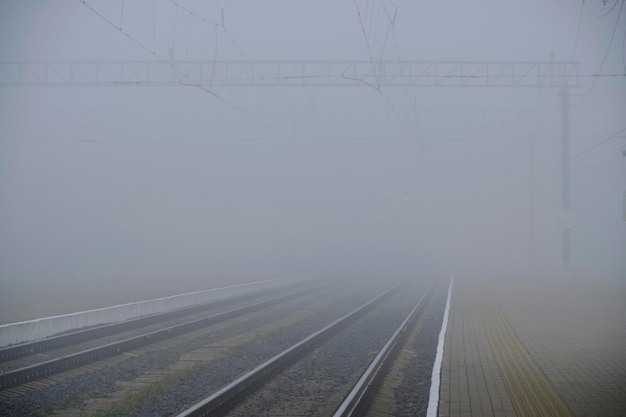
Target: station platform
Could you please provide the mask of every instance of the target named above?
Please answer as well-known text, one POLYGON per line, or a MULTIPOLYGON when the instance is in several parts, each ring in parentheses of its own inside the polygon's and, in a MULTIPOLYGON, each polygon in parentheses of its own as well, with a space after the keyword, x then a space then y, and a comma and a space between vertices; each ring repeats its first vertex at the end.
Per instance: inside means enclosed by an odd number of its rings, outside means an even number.
POLYGON ((613 281, 543 280, 522 281, 518 279, 496 280, 454 278, 442 363, 438 413, 440 417, 527 416, 626 416, 626 284, 613 281))

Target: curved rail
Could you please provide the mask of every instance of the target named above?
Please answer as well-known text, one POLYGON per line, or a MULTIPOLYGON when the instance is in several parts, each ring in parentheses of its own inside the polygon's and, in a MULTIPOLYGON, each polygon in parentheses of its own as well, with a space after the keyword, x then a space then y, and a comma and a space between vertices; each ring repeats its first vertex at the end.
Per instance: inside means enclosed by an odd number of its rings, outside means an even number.
POLYGON ((363 415, 376 392, 393 361, 404 344, 404 342, 410 331, 406 331, 414 322, 417 317, 417 313, 423 308, 423 302, 432 292, 435 283, 433 283, 415 305, 411 311, 382 348, 343 402, 337 409, 332 417, 347 417, 363 415))
POLYGON ((162 340, 183 334, 192 331, 257 310, 277 302, 304 294, 311 289, 307 288, 279 296, 263 301, 230 310, 144 334, 128 338, 105 345, 75 353, 0 374, 0 390, 2 390, 23 384, 84 365, 88 363, 106 358, 162 340))
POLYGON ((246 397, 254 392, 262 385, 277 375, 283 370, 300 359, 304 353, 309 352, 326 340, 368 312, 386 297, 399 288, 403 284, 397 284, 351 312, 311 335, 250 371, 213 394, 180 414, 176 417, 209 417, 225 415, 227 413, 246 397))

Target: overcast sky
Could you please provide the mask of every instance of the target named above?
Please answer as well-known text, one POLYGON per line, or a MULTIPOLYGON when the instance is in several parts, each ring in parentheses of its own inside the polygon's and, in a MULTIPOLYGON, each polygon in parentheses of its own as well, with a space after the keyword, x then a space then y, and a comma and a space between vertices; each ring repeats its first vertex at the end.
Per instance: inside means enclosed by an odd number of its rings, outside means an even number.
MULTIPOLYGON (((561 118, 558 89, 394 88, 219 88, 211 93, 192 87, 0 87, 0 282, 5 289, 23 282, 87 282, 209 275, 230 271, 401 273, 432 269, 505 270, 529 263, 532 229, 535 234, 535 263, 553 266, 560 264, 560 155, 561 118), (460 121, 488 114, 502 121, 494 127, 466 126, 460 121), (531 187, 530 137, 537 137, 534 156, 535 186, 531 187)), ((572 161, 573 262, 585 270, 624 276, 626 269, 626 225, 622 198, 626 187, 625 133, 606 139, 626 128, 626 77, 594 76, 626 73, 626 12, 621 1, 530 0, 526 1, 296 1, 86 0, 0 0, 0 61, 41 60, 436 60, 547 61, 551 59, 580 61, 580 86, 571 90, 571 155, 583 154, 572 161)))

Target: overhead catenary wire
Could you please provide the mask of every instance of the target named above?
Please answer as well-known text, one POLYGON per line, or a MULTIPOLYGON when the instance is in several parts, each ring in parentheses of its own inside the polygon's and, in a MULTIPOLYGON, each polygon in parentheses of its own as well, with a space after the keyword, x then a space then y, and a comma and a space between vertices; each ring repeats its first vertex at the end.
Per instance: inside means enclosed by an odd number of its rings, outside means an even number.
POLYGON ((585 78, 603 78, 622 77, 626 77, 626 71, 623 73, 604 73, 606 74, 596 73, 592 74, 580 75, 580 77, 585 78))
POLYGON ((575 168, 584 170, 591 171, 597 170, 606 166, 611 162, 615 160, 622 153, 621 149, 614 152, 612 152, 608 158, 602 162, 598 164, 591 166, 574 166, 575 168))
MULTIPOLYGON (((180 2, 173 0, 167 0, 171 3, 180 8, 194 17, 206 23, 212 23, 215 27, 215 42, 213 62, 213 73, 215 70, 215 65, 217 61, 218 47, 218 30, 224 33, 231 44, 235 49, 243 61, 248 62, 252 62, 243 50, 225 24, 225 10, 231 2, 228 2, 222 6, 221 2, 216 0, 216 4, 220 10, 220 22, 208 18, 184 6, 180 2)), ((273 88, 271 88, 272 92, 274 93, 290 104, 302 108, 306 107, 290 99, 273 88)), ((255 68, 257 67, 252 67, 253 71, 255 71, 255 75, 262 79, 266 77, 255 68)), ((212 84, 212 75, 211 77, 210 87, 212 84)))
MULTIPOLYGON (((578 20, 577 26, 574 43, 571 54, 570 61, 574 61, 574 59, 579 39, 581 25, 582 19, 585 3, 585 1, 583 0, 582 3, 578 20)), ((570 75, 572 75, 568 71, 565 85, 569 79, 570 75)))
POLYGON ((596 71, 597 77, 595 74, 594 76, 592 84, 583 97, 579 102, 572 104, 580 104, 586 100, 594 88, 596 84, 598 79, 602 77, 598 76, 601 74, 610 51, 621 16, 624 4, 626 0, 621 0, 620 4, 621 3, 609 42, 607 47, 603 58, 599 68, 597 72, 596 71))
MULTIPOLYGON (((396 56, 395 61, 401 62, 399 45, 395 29, 395 24, 399 9, 404 5, 404 1, 397 5, 391 2, 395 8, 393 17, 384 1, 371 3, 367 0, 362 4, 364 0, 353 0, 353 2, 359 23, 360 30, 365 44, 369 62, 374 76, 374 83, 361 79, 354 79, 375 90, 379 95, 393 116, 403 123, 405 131, 410 135, 410 130, 407 124, 382 88, 385 66, 383 65, 390 41, 393 42, 396 56), (384 18, 387 22, 385 27, 377 17, 384 13, 384 18), (377 41, 381 32, 383 37, 381 46, 377 46, 377 41)), ((403 91, 407 96, 408 101, 417 125, 418 137, 420 132, 415 102, 406 87, 403 91)), ((342 78, 353 79, 344 74, 342 78)))
POLYGON ((626 73, 626 29, 624 32, 624 35, 622 43, 622 59, 624 70, 625 75, 626 73))
MULTIPOLYGON (((581 5, 580 11, 576 27, 576 31, 571 55, 570 56, 570 62, 573 62, 575 57, 578 44, 581 26, 582 21, 583 13, 585 9, 585 0, 582 0, 581 5)), ((552 110, 548 112, 544 112, 539 115, 535 120, 532 127, 531 131, 535 131, 540 123, 540 119, 548 116, 546 115, 552 115, 560 106, 560 104, 556 104, 552 110)), ((567 71, 564 85, 568 85, 571 77, 571 72, 567 71)))
POLYGON ((172 33, 172 43, 170 51, 170 57, 173 62, 175 58, 176 44, 177 35, 178 19, 178 7, 176 4, 175 6, 174 21, 174 25, 172 33))
POLYGON ((121 2, 120 19, 120 27, 123 27, 123 20, 124 12, 125 0, 122 0, 121 2))
MULTIPOLYGON (((593 13, 589 11, 589 15, 590 14, 595 17, 600 18, 604 17, 610 14, 615 8, 617 4, 621 1, 623 2, 623 0, 615 0, 612 6, 606 12, 598 14, 593 13)), ((582 7, 585 8, 585 0, 582 0, 582 7)), ((605 4, 607 3, 605 2, 604 2, 605 4)))
MULTIPOLYGON (((208 19, 192 10, 181 6, 180 7, 191 15, 205 22, 215 23, 215 51, 213 61, 213 66, 209 86, 212 87, 213 75, 216 68, 218 49, 218 31, 223 32, 244 62, 252 62, 225 25, 225 9, 229 6, 230 1, 223 5, 219 0, 216 0, 216 4, 220 10, 220 22, 218 22, 208 19)), ((289 98, 272 87, 269 89, 277 96, 292 106, 305 109, 305 106, 289 98)), ((258 79, 266 79, 265 75, 258 71, 257 67, 253 66, 251 67, 258 79)), ((177 5, 181 4, 173 0, 168 0, 177 5)))
POLYGON ((156 51, 156 28, 155 9, 154 0, 152 0, 151 5, 152 3, 152 15, 153 43, 153 50, 156 51))
MULTIPOLYGON (((356 9, 357 16, 359 20, 361 30, 367 51, 370 63, 371 63, 372 69, 375 74, 377 73, 376 66, 374 61, 372 49, 367 35, 365 30, 365 26, 362 15, 361 10, 358 3, 359 0, 354 0, 354 4, 356 9)), ((377 84, 371 86, 380 92, 380 84, 378 75, 376 75, 377 84)), ((370 3, 366 2, 366 7, 370 3)), ((371 33, 371 26, 369 29, 371 33)))
MULTIPOLYGON (((376 3, 368 1, 366 5, 369 9, 380 13, 382 8, 384 15, 380 15, 387 24, 387 27, 385 39, 382 44, 382 48, 379 49, 378 57, 383 58, 386 51, 393 51, 395 45, 395 53, 400 54, 397 40, 395 38, 395 28, 396 18, 398 14, 398 10, 393 11, 388 5, 394 2, 378 4, 379 8, 377 9, 372 9, 376 3), (394 35, 392 39, 391 35, 394 35)), ((231 34, 226 27, 223 27, 223 19, 220 25, 214 24, 216 31, 223 32, 228 38, 240 54, 244 60, 248 60, 248 58, 236 42, 231 34)), ((204 18, 198 14, 186 8, 179 3, 173 0, 169 0, 175 7, 177 15, 180 7, 180 11, 184 11, 187 16, 187 21, 189 21, 191 16, 204 19, 202 20, 210 24, 214 22, 213 20, 204 18)), ((390 95, 394 99, 398 100, 397 96, 387 90, 380 93, 386 103, 396 117, 400 118, 392 100, 389 99, 390 95)), ((139 42, 146 46, 145 49, 164 62, 167 62, 156 55, 156 42, 154 16, 153 19, 153 48, 149 47, 150 43, 149 40, 146 42, 139 42)), ((366 27, 379 34, 376 37, 385 32, 378 29, 381 25, 376 25, 375 15, 374 17, 366 20, 367 22, 366 27)), ((184 74, 185 80, 189 80, 188 72, 192 72, 184 65, 180 65, 177 69, 178 73, 184 74)), ((114 26, 128 37, 129 37, 129 28, 125 27, 113 25, 114 26)), ((212 84, 204 85, 204 89, 209 91, 214 95, 217 93, 212 84)), ((602 77, 614 76, 611 74, 598 74, 592 76, 602 77)), ((187 43, 186 48, 186 58, 188 61, 189 55, 189 46, 187 43)), ((415 107, 414 97, 410 97, 410 102, 413 108, 415 107)), ((477 78, 480 75, 465 75, 465 77, 477 78)), ((410 92, 403 88, 400 93, 410 94, 410 92)), ((219 89, 216 91, 225 94, 227 98, 229 93, 224 93, 224 91, 219 89)), ((373 56, 371 60, 381 64, 380 59, 376 61, 373 56)), ((214 64, 217 57, 217 47, 215 48, 216 54, 214 58, 214 64)), ((133 41, 137 42, 137 37, 130 37, 133 41)), ((188 84, 197 86, 195 81, 193 81, 188 84)), ((402 120, 406 120, 409 118, 402 115, 402 120)), ((188 42, 189 35, 186 33, 186 41, 188 42)), ((129 20, 126 19, 125 25, 128 26, 129 20)), ((448 77, 454 77, 454 74, 449 74, 448 77)), ((221 95, 219 96, 225 100, 225 96, 221 95)), ((127 13, 128 17, 132 16, 132 14, 127 13)), ((373 48, 380 45, 372 45, 373 48)), ((233 98, 231 95, 230 99, 231 103, 233 98)), ((224 14, 222 8, 221 15, 224 14)), ((376 53, 376 49, 371 49, 376 53)), ((378 37, 380 42, 382 38, 378 37)), ((218 42, 216 38, 216 47, 218 42)), ((112 20, 115 21, 115 16, 112 20)), ((187 28, 188 32, 191 29, 187 28)), ((163 55, 167 56, 164 52, 163 55)), ((152 3, 154 7, 154 1, 152 3)), ((220 2, 217 3, 221 5, 220 2)), ((402 6, 403 3, 399 5, 402 6)), ((178 30, 183 30, 179 28, 178 30)))
POLYGON ((395 9, 393 20, 391 17, 384 2, 382 4, 383 9, 388 20, 390 24, 389 28, 391 31, 394 39, 394 43, 397 55, 400 57, 399 43, 397 37, 396 31, 395 28, 395 24, 399 9, 399 7, 396 7, 396 11, 395 9))
POLYGON ((96 9, 89 4, 88 4, 86 0, 76 0, 106 23, 120 32, 128 39, 145 51, 153 56, 159 61, 167 65, 180 76, 184 80, 189 81, 189 84, 180 83, 182 84, 196 87, 200 90, 209 94, 221 102, 240 112, 250 118, 268 127, 271 127, 249 113, 239 106, 228 100, 209 88, 196 83, 192 83, 192 79, 188 73, 174 64, 173 60, 168 61, 158 54, 156 50, 152 50, 139 40, 121 27, 118 26, 96 9))
POLYGON ((590 152, 614 138, 618 137, 621 133, 626 132, 626 128, 622 128, 622 129, 611 135, 583 151, 575 155, 568 160, 573 161, 581 157, 590 152))
POLYGON ((189 14, 205 22, 211 23, 217 25, 221 25, 217 21, 210 19, 196 13, 192 10, 184 6, 180 3, 174 0, 169 0, 169 2, 173 4, 176 8, 179 8, 183 10, 189 14))
MULTIPOLYGON (((578 159, 610 141, 612 139, 619 137, 625 137, 620 134, 626 132, 626 128, 624 128, 605 138, 599 142, 575 155, 568 160, 571 162, 578 159)), ((550 174, 560 168, 561 164, 560 162, 551 165, 545 170, 536 177, 539 179, 546 178, 550 174)), ((621 149, 618 151, 612 152, 611 156, 603 162, 595 166, 591 167, 586 167, 590 170, 595 170, 600 168, 606 165, 610 162, 616 158, 616 156, 622 153, 621 149)), ((551 140, 558 141, 562 139, 559 137, 552 138, 546 138, 543 140, 549 141, 551 140)), ((541 139, 535 138, 536 141, 541 139)))

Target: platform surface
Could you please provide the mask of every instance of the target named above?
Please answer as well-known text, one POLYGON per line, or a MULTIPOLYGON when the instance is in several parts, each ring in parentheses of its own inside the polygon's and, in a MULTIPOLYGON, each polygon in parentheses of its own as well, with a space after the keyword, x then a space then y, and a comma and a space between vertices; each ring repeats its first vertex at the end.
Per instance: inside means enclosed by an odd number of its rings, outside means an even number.
POLYGON ((604 416, 626 416, 626 284, 613 281, 543 280, 457 279, 454 283, 443 357, 438 415, 442 417, 491 416, 604 416))

